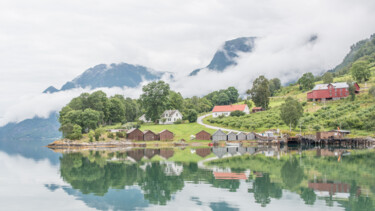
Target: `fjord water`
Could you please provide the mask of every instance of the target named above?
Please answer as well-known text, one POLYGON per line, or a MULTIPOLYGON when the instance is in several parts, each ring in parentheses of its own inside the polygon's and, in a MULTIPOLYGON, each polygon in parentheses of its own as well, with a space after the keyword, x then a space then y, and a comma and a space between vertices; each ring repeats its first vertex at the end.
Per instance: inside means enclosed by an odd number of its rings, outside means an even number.
POLYGON ((55 152, 44 147, 45 143, 36 141, 30 142, 15 142, 1 141, 0 146, 0 210, 375 210, 375 153, 373 149, 308 149, 281 147, 237 147, 199 148, 139 149, 69 152, 65 151, 55 152), (202 161, 209 161, 205 166, 202 161))

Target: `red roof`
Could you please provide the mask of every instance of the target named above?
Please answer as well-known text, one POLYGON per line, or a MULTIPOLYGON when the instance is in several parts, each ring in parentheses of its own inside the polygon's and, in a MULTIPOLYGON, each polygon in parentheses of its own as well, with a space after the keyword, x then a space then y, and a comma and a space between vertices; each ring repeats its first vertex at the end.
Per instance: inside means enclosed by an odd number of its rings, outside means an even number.
POLYGON ((213 112, 230 112, 238 110, 243 111, 245 110, 246 106, 246 104, 242 104, 240 105, 229 105, 215 106, 212 111, 213 112))
POLYGON ((253 110, 255 109, 256 110, 261 110, 263 108, 261 107, 254 107, 253 110))

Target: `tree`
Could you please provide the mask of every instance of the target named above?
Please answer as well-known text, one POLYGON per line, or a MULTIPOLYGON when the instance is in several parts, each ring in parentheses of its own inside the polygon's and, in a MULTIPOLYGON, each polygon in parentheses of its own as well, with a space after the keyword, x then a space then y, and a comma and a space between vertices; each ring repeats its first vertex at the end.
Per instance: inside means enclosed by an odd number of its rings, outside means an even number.
POLYGON ((288 97, 285 101, 285 103, 281 105, 280 111, 281 109, 280 117, 284 122, 286 125, 290 126, 290 131, 292 126, 294 128, 295 128, 299 120, 303 115, 303 108, 301 104, 296 100, 291 97, 288 97))
POLYGON ((145 116, 146 114, 146 118, 150 119, 155 122, 159 119, 161 114, 163 113, 166 108, 166 106, 168 101, 168 97, 170 89, 169 84, 168 84, 163 81, 160 81, 156 82, 152 82, 142 87, 143 93, 140 98, 142 105, 145 109, 146 111, 145 116))
POLYGON ((237 89, 233 87, 230 87, 225 91, 227 95, 229 98, 229 102, 232 103, 236 103, 238 99, 239 95, 238 91, 237 89))
POLYGON ((183 102, 184 100, 181 94, 179 93, 173 92, 175 91, 170 91, 169 93, 168 108, 171 109, 175 110, 179 110, 181 111, 183 107, 183 102))
POLYGON ((125 121, 125 108, 124 101, 121 100, 121 99, 113 97, 109 101, 109 117, 108 119, 110 124, 114 123, 118 123, 124 121, 125 121))
POLYGON ((310 72, 304 74, 303 75, 298 81, 299 87, 300 85, 300 90, 304 90, 304 91, 312 89, 314 86, 314 82, 315 80, 313 74, 310 72))
POLYGON ((351 101, 354 101, 356 96, 355 90, 356 92, 356 87, 355 87, 353 82, 352 81, 348 81, 347 83, 349 87, 348 89, 351 101))
POLYGON ((365 60, 359 60, 355 62, 354 62, 351 67, 350 70, 351 73, 353 78, 357 81, 359 82, 364 81, 368 81, 371 76, 371 72, 369 68, 368 67, 369 62, 365 60))
POLYGON ((322 77, 323 83, 328 84, 332 83, 333 81, 333 77, 332 73, 328 72, 326 72, 322 77))
POLYGON ((99 111, 101 115, 100 117, 100 121, 101 121, 104 123, 108 121, 109 115, 109 101, 106 94, 102 91, 97 91, 93 93, 87 98, 87 104, 88 104, 87 108, 90 108, 94 110, 99 111))
POLYGON ((253 82, 253 86, 251 90, 246 93, 249 93, 251 95, 252 99, 256 106, 261 107, 265 108, 263 109, 268 109, 269 103, 270 92, 269 87, 269 82, 264 76, 260 76, 253 82))
POLYGON ((221 92, 223 93, 219 93, 219 94, 214 96, 213 98, 213 102, 214 101, 216 105, 226 105, 230 104, 230 98, 228 96, 225 92, 221 92))
POLYGON ((82 130, 81 126, 77 125, 76 123, 73 127, 72 133, 68 135, 70 136, 66 137, 72 140, 78 140, 82 138, 82 130))
POLYGON ((276 78, 272 79, 269 82, 269 87, 271 95, 272 97, 278 89, 279 91, 281 87, 281 83, 280 79, 276 78))
POLYGON ((82 125, 81 125, 83 130, 87 132, 87 131, 91 130, 89 129, 95 130, 99 124, 100 118, 100 112, 96 111, 92 109, 88 108, 89 109, 85 109, 81 116, 82 120, 82 125))
POLYGON ((198 115, 197 111, 193 109, 189 109, 187 112, 187 120, 191 123, 196 122, 197 120, 198 115))
POLYGON ((126 98, 124 103, 125 107, 125 117, 126 121, 130 122, 134 122, 136 118, 140 113, 139 105, 136 100, 134 100, 130 98, 126 98))

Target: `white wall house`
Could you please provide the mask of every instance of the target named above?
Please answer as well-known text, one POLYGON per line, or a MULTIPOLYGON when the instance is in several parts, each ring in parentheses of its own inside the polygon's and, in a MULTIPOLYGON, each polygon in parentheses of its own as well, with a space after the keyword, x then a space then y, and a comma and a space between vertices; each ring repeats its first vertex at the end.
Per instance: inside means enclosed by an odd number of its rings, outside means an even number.
POLYGON ((241 111, 246 112, 244 113, 249 114, 250 112, 249 108, 246 104, 243 104, 239 105, 227 105, 215 106, 212 111, 213 115, 211 116, 216 117, 218 117, 222 115, 227 116, 229 116, 231 112, 238 110, 241 111))
POLYGON ((177 110, 168 110, 164 111, 160 118, 159 123, 160 124, 172 124, 178 120, 182 120, 183 115, 177 110), (163 121, 164 120, 166 121, 163 121))
POLYGON ((145 115, 144 113, 141 117, 140 116, 138 120, 140 121, 144 121, 143 122, 147 123, 151 122, 151 120, 147 120, 145 115))

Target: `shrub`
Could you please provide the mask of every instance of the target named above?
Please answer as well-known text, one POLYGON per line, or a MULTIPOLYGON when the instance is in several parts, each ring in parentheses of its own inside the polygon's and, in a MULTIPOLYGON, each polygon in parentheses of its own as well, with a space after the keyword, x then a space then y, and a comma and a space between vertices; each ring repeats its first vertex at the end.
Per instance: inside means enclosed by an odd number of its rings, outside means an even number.
POLYGON ((125 133, 123 132, 116 132, 116 137, 119 138, 125 138, 125 133))
POLYGON ((114 138, 114 134, 112 132, 108 132, 107 137, 113 139, 114 138))
POLYGON ((97 128, 96 130, 95 128, 94 134, 95 140, 98 141, 99 141, 99 139, 102 133, 102 129, 101 128, 97 128))
POLYGON ((245 112, 238 110, 232 112, 231 111, 230 116, 234 117, 233 116, 241 117, 239 116, 244 116, 245 114, 245 112))
POLYGON ((89 140, 89 142, 93 142, 94 135, 95 135, 94 131, 90 130, 88 134, 89 140))
POLYGON ((181 121, 183 120, 179 119, 175 121, 174 124, 181 124, 183 122, 181 121))

